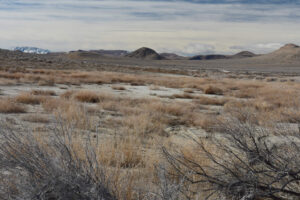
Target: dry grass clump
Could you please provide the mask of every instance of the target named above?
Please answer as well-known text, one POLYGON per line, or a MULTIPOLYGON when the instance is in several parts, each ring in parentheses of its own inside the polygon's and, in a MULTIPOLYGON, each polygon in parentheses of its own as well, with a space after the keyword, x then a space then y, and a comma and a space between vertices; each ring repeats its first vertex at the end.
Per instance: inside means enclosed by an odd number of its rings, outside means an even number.
POLYGON ((42 102, 42 105, 43 109, 47 112, 52 112, 61 107, 66 107, 68 104, 68 102, 62 99, 49 98, 47 99, 46 100, 42 102))
POLYGON ((3 86, 14 85, 18 83, 18 81, 14 79, 0 78, 0 85, 3 86))
POLYGON ((79 91, 69 90, 60 95, 60 98, 67 100, 75 100, 84 103, 100 103, 107 102, 111 100, 113 100, 112 101, 116 99, 112 94, 103 92, 99 93, 87 90, 81 90, 79 91))
POLYGON ((207 87, 204 91, 205 94, 218 95, 223 95, 223 90, 217 87, 211 85, 207 87))
POLYGON ((177 116, 182 116, 192 110, 192 106, 190 104, 186 103, 178 103, 180 102, 172 103, 166 103, 159 101, 153 101, 144 106, 149 110, 151 111, 155 111, 162 114, 177 116))
POLYGON ((69 91, 66 91, 59 96, 62 98, 67 99, 71 99, 76 92, 77 91, 71 90, 67 90, 69 91))
POLYGON ((23 106, 19 104, 13 99, 7 98, 2 98, 4 99, 0 99, 0 113, 24 113, 26 112, 26 108, 23 106))
POLYGON ((99 98, 99 94, 96 93, 91 91, 85 90, 77 92, 74 96, 74 100, 75 99, 81 102, 92 103, 97 103, 101 100, 99 98))
POLYGON ((215 105, 222 106, 229 100, 226 98, 214 98, 202 96, 200 96, 196 99, 198 100, 194 100, 195 103, 205 105, 215 105))
POLYGON ((184 93, 182 94, 175 94, 171 96, 174 98, 189 99, 191 99, 198 98, 188 93, 184 93))
POLYGON ((39 86, 54 86, 55 84, 55 79, 51 77, 49 79, 47 76, 47 78, 39 80, 38 83, 39 86))
POLYGON ((30 115, 26 115, 21 118, 23 119, 21 120, 30 122, 35 123, 49 123, 49 121, 50 121, 48 117, 43 115, 37 114, 28 114, 30 115))
POLYGON ((125 90, 127 89, 123 86, 114 85, 110 87, 114 90, 125 90))
MULTIPOLYGON (((260 125, 267 124, 277 122, 291 122, 296 123, 300 121, 300 112, 299 108, 300 104, 299 102, 300 94, 298 89, 294 86, 286 85, 283 83, 272 83, 256 89, 252 88, 250 92, 245 93, 253 98, 245 100, 239 101, 230 101, 224 105, 224 111, 229 113, 233 111, 238 114, 237 109, 242 110, 249 110, 257 115, 256 119, 260 125)), ((241 118, 238 116, 239 120, 241 118)))
POLYGON ((32 90, 30 93, 33 95, 49 96, 55 96, 56 95, 55 91, 49 90, 32 90))
POLYGON ((102 144, 98 146, 97 151, 98 160, 102 163, 106 165, 111 167, 130 168, 144 168, 147 161, 143 158, 145 157, 142 149, 139 149, 143 146, 142 145, 138 139, 134 136, 130 136, 126 137, 127 136, 123 137, 114 137, 110 139, 106 139, 106 140, 100 143, 102 144))
POLYGON ((29 104, 38 104, 42 103, 45 99, 45 97, 43 96, 37 96, 30 93, 21 93, 21 94, 15 97, 15 99, 18 103, 29 104))
POLYGON ((131 115, 123 119, 123 123, 124 131, 125 132, 130 135, 135 135, 141 137, 152 137, 154 133, 154 135, 161 135, 165 136, 168 134, 164 131, 167 126, 165 125, 168 123, 168 119, 162 116, 157 113, 152 113, 146 112, 148 113, 140 113, 136 115, 131 115))
POLYGON ((88 112, 89 111, 85 106, 81 105, 76 102, 62 99, 48 99, 42 103, 44 110, 48 112, 52 112, 56 117, 57 118, 61 118, 70 124, 74 125, 78 128, 85 129, 89 130, 96 126, 91 119, 91 118, 88 112))
POLYGON ((185 88, 184 93, 194 93, 194 90, 192 89, 186 89, 185 88))
POLYGON ((152 85, 148 88, 151 90, 160 90, 162 89, 158 86, 156 85, 152 85))
POLYGON ((255 98, 257 95, 257 89, 253 88, 245 88, 247 89, 239 90, 233 93, 233 96, 239 98, 255 98))

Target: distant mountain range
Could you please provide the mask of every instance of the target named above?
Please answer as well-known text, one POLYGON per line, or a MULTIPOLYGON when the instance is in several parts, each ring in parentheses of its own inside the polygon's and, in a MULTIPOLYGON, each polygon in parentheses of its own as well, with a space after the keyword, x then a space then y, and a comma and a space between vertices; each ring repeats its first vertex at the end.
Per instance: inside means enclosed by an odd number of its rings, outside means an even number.
POLYGON ((24 53, 28 53, 39 54, 46 54, 50 53, 50 51, 46 49, 43 49, 35 47, 16 47, 12 49, 15 51, 20 51, 24 53))
MULTIPOLYGON (((225 60, 234 59, 244 59, 245 61, 249 59, 260 62, 266 61, 275 62, 273 61, 279 62, 300 61, 300 46, 293 44, 288 44, 271 53, 267 54, 258 55, 248 51, 243 51, 233 55, 212 54, 210 55, 197 55, 192 57, 188 57, 180 56, 176 54, 172 53, 158 53, 154 50, 150 48, 144 47, 138 49, 132 52, 130 52, 123 50, 91 50, 87 51, 83 50, 71 51, 67 53, 55 53, 63 57, 67 56, 67 57, 71 59, 80 60, 92 59, 94 60, 108 58, 116 58, 146 60, 216 60, 227 59, 225 60)), ((56 54, 52 53, 48 50, 34 47, 16 47, 12 51, 34 54, 49 54, 53 56, 56 54)))

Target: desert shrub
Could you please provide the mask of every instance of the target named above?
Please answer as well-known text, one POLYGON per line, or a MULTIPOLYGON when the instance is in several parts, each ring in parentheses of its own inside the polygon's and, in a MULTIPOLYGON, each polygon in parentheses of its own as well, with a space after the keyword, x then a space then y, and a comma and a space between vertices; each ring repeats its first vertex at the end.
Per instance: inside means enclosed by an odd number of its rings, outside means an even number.
POLYGON ((31 114, 30 115, 26 115, 22 117, 22 120, 25 121, 35 123, 48 123, 50 121, 49 117, 43 116, 45 115, 35 114, 36 115, 31 114))
POLYGON ((189 93, 185 93, 185 92, 182 94, 175 94, 171 96, 174 98, 179 98, 186 99, 190 99, 197 98, 189 93))
POLYGON ((202 96, 201 96, 196 99, 198 100, 193 101, 198 104, 209 105, 216 105, 223 106, 228 100, 229 99, 221 98, 223 99, 219 98, 213 98, 202 96))
POLYGON ((24 113, 26 112, 26 108, 23 106, 18 104, 15 100, 7 98, 3 98, 5 99, 0 99, 0 113, 24 113))
POLYGON ((115 199, 108 187, 105 170, 97 160, 93 144, 84 144, 79 145, 83 153, 77 152, 75 144, 73 140, 72 129, 67 127, 61 128, 53 128, 48 139, 42 139, 30 131, 28 132, 16 131, 8 127, 3 122, 0 129, 2 137, 2 144, 0 148, 0 166, 1 170, 0 191, 0 199, 31 199, 50 200, 66 199, 79 200, 102 199, 110 200, 115 199))
POLYGON ((90 91, 80 91, 76 93, 74 97, 77 100, 81 102, 94 103, 98 103, 99 101, 99 95, 97 93, 90 91))
POLYGON ((223 90, 217 87, 213 86, 208 86, 204 91, 205 94, 208 94, 221 95, 223 94, 223 90))
POLYGON ((114 90, 125 90, 127 89, 123 86, 113 85, 112 88, 114 90))
POLYGON ((207 199, 232 199, 236 200, 245 199, 253 200, 262 199, 300 199, 300 141, 299 132, 285 127, 278 127, 275 129, 260 128, 248 121, 242 122, 234 118, 228 118, 218 124, 222 130, 222 136, 212 137, 208 139, 201 139, 190 136, 196 147, 192 152, 188 153, 181 151, 174 150, 174 152, 164 149, 165 156, 172 168, 176 172, 179 177, 188 173, 191 174, 186 176, 191 185, 195 186, 195 193, 200 191, 205 194, 207 199))
POLYGON ((23 93, 19 95, 15 98, 17 102, 25 104, 39 104, 46 99, 45 98, 44 96, 38 96, 28 93, 23 93))
POLYGON ((72 97, 72 96, 77 92, 73 90, 69 90, 65 92, 60 95, 61 98, 67 99, 71 99, 72 97))

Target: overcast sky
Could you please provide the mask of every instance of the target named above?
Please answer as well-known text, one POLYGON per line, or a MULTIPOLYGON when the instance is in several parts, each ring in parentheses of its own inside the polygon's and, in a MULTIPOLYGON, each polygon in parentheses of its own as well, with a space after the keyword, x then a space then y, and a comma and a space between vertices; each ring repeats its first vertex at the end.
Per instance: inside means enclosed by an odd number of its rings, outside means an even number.
POLYGON ((249 50, 259 53, 269 52, 286 43, 293 43, 300 44, 300 0, 174 0, 89 0, 0 0, 0 48, 11 48, 17 46, 34 46, 49 49, 53 51, 64 51, 80 49, 117 49, 134 50, 143 46, 150 47, 160 52, 173 52, 186 55, 193 54, 226 53, 233 53, 243 50, 249 50))

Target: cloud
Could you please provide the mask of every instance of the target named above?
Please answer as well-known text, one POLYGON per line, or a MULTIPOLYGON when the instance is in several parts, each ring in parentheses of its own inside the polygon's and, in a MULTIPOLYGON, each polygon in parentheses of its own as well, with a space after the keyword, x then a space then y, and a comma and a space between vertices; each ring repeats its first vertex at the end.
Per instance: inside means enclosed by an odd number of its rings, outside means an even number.
POLYGON ((193 43, 191 43, 186 45, 181 48, 161 48, 156 50, 161 53, 162 53, 166 52, 175 53, 179 55, 187 56, 200 55, 204 55, 217 53, 215 51, 215 46, 207 44, 193 43))
POLYGON ((299 43, 300 27, 295 25, 300 23, 300 6, 296 6, 300 1, 289 0, 284 1, 278 0, 243 0, 218 0, 214 1, 202 0, 168 0, 162 1, 144 0, 46 0, 0 0, 0 24, 1 28, 0 37, 1 48, 8 48, 21 45, 36 46, 53 50, 94 49, 120 49, 133 50, 143 46, 148 46, 158 50, 167 50, 184 54, 193 54, 228 53, 238 50, 232 47, 249 48, 258 51, 266 51, 272 48, 262 47, 256 44, 284 43, 291 42, 299 43))
POLYGON ((273 51, 278 49, 284 45, 283 43, 266 43, 262 44, 253 44, 242 46, 231 46, 230 49, 242 51, 248 50, 246 51, 252 51, 258 53, 269 53, 273 51))

